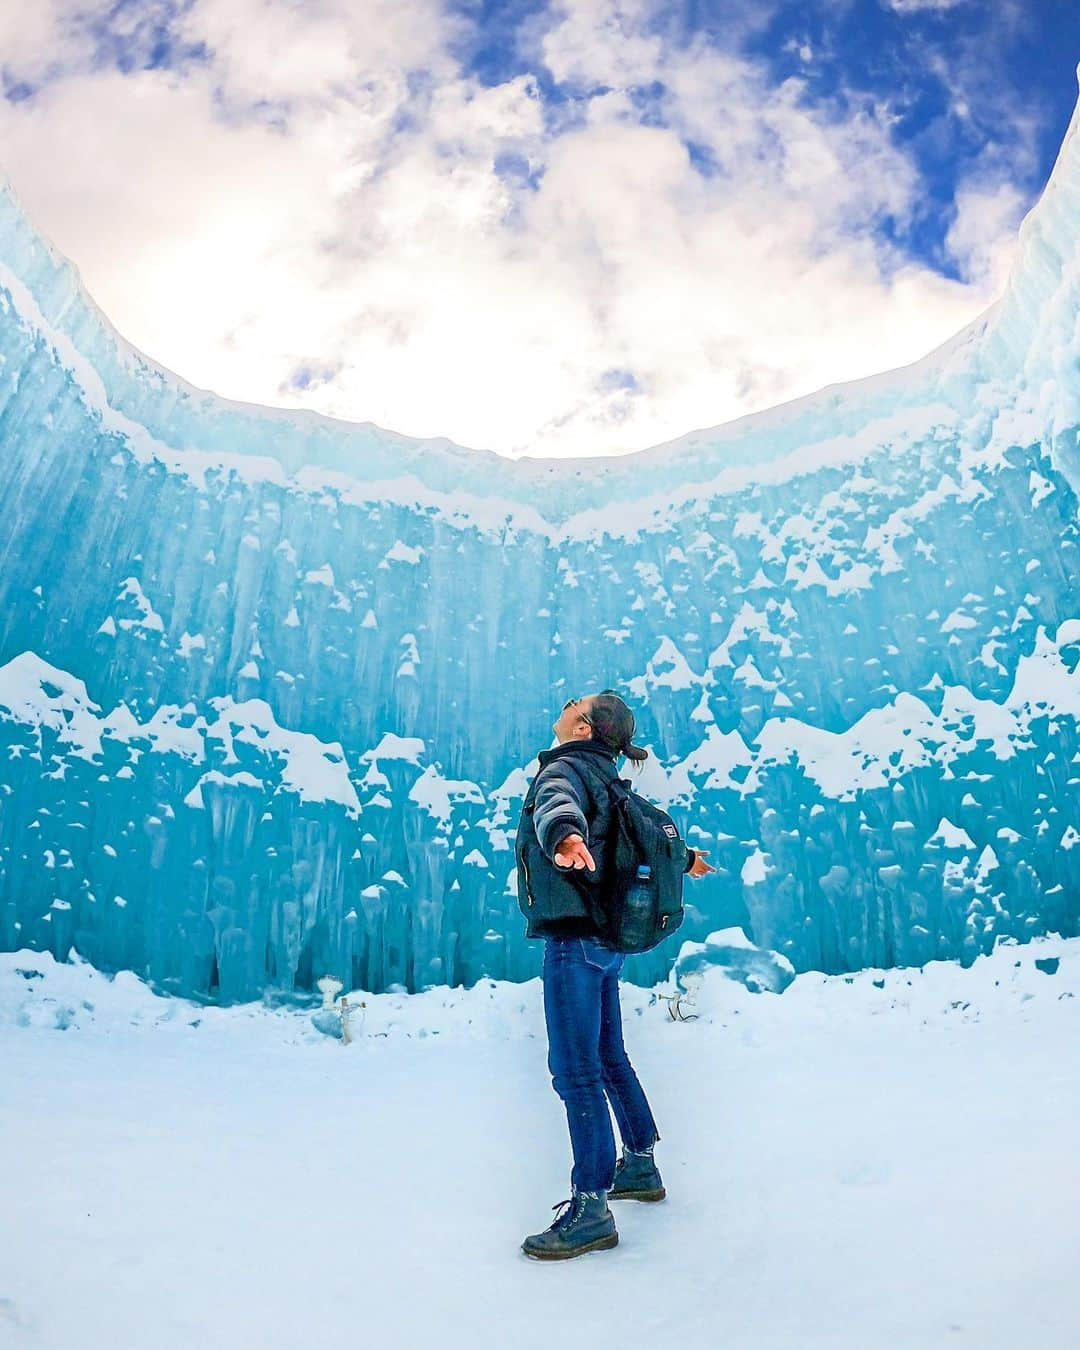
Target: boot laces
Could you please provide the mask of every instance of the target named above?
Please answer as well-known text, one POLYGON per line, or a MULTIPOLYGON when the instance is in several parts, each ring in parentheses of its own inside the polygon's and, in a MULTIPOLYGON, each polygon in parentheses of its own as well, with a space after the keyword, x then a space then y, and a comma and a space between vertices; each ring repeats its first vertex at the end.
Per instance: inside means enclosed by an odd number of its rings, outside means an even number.
POLYGON ((561 1201, 552 1206, 553 1210, 559 1211, 547 1231, 555 1231, 572 1215, 574 1208, 574 1199, 572 1195, 570 1198, 561 1201))
POLYGON ((579 1191, 572 1194, 569 1198, 556 1203, 551 1207, 559 1212, 547 1231, 553 1231, 576 1218, 584 1207, 585 1202, 589 1199, 600 1199, 601 1192, 579 1191))

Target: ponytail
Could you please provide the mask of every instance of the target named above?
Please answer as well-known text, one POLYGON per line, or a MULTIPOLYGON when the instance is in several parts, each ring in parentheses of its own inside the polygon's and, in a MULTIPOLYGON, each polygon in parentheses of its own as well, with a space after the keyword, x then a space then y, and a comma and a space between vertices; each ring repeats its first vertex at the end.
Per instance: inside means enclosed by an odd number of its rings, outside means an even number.
POLYGON ((622 752, 632 763, 637 764, 643 763, 648 757, 648 753, 647 749, 631 744, 624 747, 622 752))
POLYGON ((635 728, 635 719, 630 709, 614 690, 607 689, 592 698, 590 713, 594 738, 616 755, 623 755, 637 768, 649 757, 649 751, 633 743, 635 728))

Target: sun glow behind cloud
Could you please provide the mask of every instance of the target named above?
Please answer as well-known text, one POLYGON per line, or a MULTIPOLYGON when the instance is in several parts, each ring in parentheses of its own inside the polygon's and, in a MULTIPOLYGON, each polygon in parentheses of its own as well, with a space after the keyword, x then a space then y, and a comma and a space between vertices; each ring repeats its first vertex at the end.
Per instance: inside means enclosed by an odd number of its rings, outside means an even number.
POLYGON ((27 95, 0 104, 1 164, 37 223, 79 267, 90 292, 128 340, 193 383, 234 398, 317 411, 518 455, 619 454, 918 357, 966 323, 1000 291, 1026 197, 992 161, 959 190, 947 241, 953 277, 896 244, 922 191, 916 163, 894 134, 895 112, 884 97, 814 104, 801 78, 773 79, 764 61, 658 25, 654 0, 575 0, 532 13, 515 35, 523 69, 488 83, 467 68, 468 21, 431 0, 203 0, 125 5, 106 22, 89 7, 56 1, 36 7, 33 26, 0 17, 0 47, 8 86, 23 80, 27 95))

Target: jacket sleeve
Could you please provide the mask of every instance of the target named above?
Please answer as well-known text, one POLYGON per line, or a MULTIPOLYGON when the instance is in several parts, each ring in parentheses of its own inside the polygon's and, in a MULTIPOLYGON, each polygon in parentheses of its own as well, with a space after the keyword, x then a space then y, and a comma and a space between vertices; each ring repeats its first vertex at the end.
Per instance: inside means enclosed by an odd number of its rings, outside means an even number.
POLYGON ((573 833, 580 834, 588 845, 588 825, 585 813, 588 805, 586 790, 580 776, 557 760, 542 770, 542 776, 538 778, 532 817, 541 849, 549 861, 554 862, 554 852, 563 839, 573 833))
POLYGON ((684 872, 688 873, 693 866, 696 859, 696 850, 689 846, 687 850, 688 856, 684 872))

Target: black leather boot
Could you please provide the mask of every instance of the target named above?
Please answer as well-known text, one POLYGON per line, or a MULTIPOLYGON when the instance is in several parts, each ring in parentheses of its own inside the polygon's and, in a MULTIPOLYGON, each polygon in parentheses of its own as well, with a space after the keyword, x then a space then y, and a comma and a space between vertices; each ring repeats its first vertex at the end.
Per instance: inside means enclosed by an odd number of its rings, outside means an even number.
POLYGON ((619 1240, 614 1218, 609 1209, 604 1191, 588 1192, 574 1191, 570 1199, 552 1207, 561 1210, 550 1227, 542 1233, 526 1237, 521 1247, 527 1256, 543 1260, 569 1259, 590 1251, 608 1249, 617 1245, 619 1240))
POLYGON ((660 1174, 654 1162, 652 1148, 644 1152, 635 1152, 624 1147, 622 1156, 617 1164, 612 1187, 608 1194, 609 1199, 632 1199, 651 1202, 664 1200, 666 1193, 660 1174))

